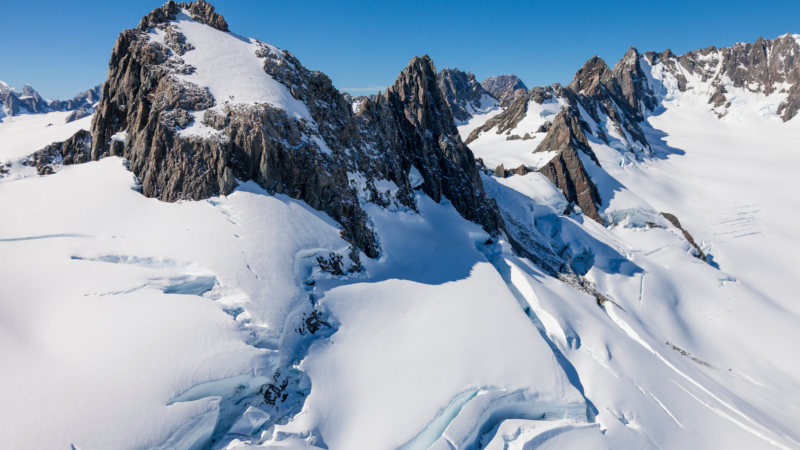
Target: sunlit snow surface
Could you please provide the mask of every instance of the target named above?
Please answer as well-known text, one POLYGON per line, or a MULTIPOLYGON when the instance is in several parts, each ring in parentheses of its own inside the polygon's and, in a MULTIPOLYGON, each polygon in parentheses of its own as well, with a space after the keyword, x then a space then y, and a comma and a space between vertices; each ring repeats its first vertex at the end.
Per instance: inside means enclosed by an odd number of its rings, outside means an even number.
MULTIPOLYGON (((19 159, 90 124, 91 117, 65 125, 61 113, 4 117, 0 125, 0 163, 12 162, 11 172, 0 179, 0 424, 0 443, 7 448, 187 448, 208 443, 222 414, 237 414, 215 447, 370 449, 398 448, 800 448, 800 359, 794 345, 800 336, 800 313, 793 281, 800 260, 799 201, 792 187, 800 166, 800 121, 782 122, 771 114, 778 101, 731 90, 732 107, 721 120, 698 93, 706 87, 690 78, 691 91, 680 93, 655 67, 651 81, 661 83, 664 108, 648 118, 646 130, 655 154, 642 160, 599 142, 591 142, 603 170, 584 160, 601 193, 605 226, 579 215, 562 216, 566 203, 559 191, 539 173, 503 178, 483 175, 484 186, 510 218, 535 226, 612 301, 602 304, 514 254, 505 242, 491 243, 479 226, 463 220, 445 200, 440 205, 417 192, 419 211, 389 211, 365 205, 384 252, 376 261, 362 256, 365 272, 348 278, 318 277, 310 288, 315 256, 347 249, 334 220, 298 201, 268 194, 252 183, 242 183, 232 195, 193 202, 164 203, 138 194, 133 176, 119 157, 63 168, 43 178, 18 163, 19 159), (236 409, 230 392, 254 396, 282 361, 293 361, 308 378, 297 413, 279 423, 256 405, 236 409), (297 313, 308 306, 310 292, 331 322, 334 334, 317 338, 306 351, 292 342, 297 313), (694 257, 683 235, 657 214, 673 212, 711 259, 710 265, 694 257)), ((207 70, 208 55, 184 55, 198 69, 192 82, 208 87, 218 101, 267 102, 303 115, 308 113, 283 96, 282 86, 255 69, 254 42, 197 25, 181 16, 178 24, 194 45, 236 55, 234 79, 207 70)), ((530 153, 541 138, 510 141, 490 130, 471 146, 489 164, 539 166, 547 157, 530 153)), ((533 133, 561 107, 555 103, 529 106, 529 114, 512 134, 533 133)), ((459 127, 464 136, 500 110, 493 110, 459 127)))
POLYGON ((14 162, 56 141, 64 140, 80 129, 89 129, 92 120, 90 116, 67 123, 64 121, 72 112, 67 111, 63 112, 53 112, 45 114, 23 114, 16 116, 5 116, 0 119, 0 163, 14 162))
MULTIPOLYGON (((533 308, 580 374, 587 397, 597 406, 602 435, 590 430, 552 432, 547 445, 594 448, 798 448, 800 439, 795 419, 800 413, 800 359, 794 345, 800 335, 800 309, 793 280, 800 262, 800 231, 796 226, 800 201, 791 186, 800 168, 800 121, 783 122, 773 114, 784 95, 763 96, 728 87, 732 105, 720 120, 707 102, 708 86, 690 77, 688 91, 683 93, 655 67, 653 73, 665 99, 663 107, 648 118, 645 130, 656 154, 643 160, 595 140, 590 144, 602 165, 602 171, 586 157, 583 161, 605 201, 600 211, 609 224, 606 228, 586 218, 556 218, 552 212, 563 208, 563 197, 536 173, 503 179, 485 177, 484 184, 500 205, 521 220, 537 221, 539 229, 551 231, 576 254, 590 254, 594 261, 586 277, 618 304, 599 308, 552 279, 533 276, 525 261, 517 261, 517 282, 528 287, 533 308), (687 242, 657 215, 661 211, 674 213, 710 257, 711 265, 692 257, 687 242)), ((517 155, 519 140, 504 144, 488 132, 472 145, 477 156, 517 155), (492 146, 480 145, 493 138, 492 146)), ((544 444, 540 426, 508 423, 512 442, 544 444)), ((461 128, 462 137, 469 133, 468 125, 461 128)))

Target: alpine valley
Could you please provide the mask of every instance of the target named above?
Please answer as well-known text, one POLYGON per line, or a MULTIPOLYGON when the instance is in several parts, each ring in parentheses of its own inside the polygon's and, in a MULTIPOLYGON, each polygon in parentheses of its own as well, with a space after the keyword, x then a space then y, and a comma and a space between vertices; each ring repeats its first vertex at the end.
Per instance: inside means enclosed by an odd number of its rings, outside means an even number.
POLYGON ((202 0, 186 4, 169 1, 118 35, 104 84, 66 101, 44 99, 28 85, 20 91, 0 82, 0 447, 14 449, 530 449, 535 448, 800 449, 800 298, 794 284, 800 265, 800 147, 800 34, 684 53, 629 51, 612 67, 597 56, 584 63, 570 84, 528 87, 514 74, 479 80, 471 73, 436 66, 428 56, 414 57, 384 92, 359 98, 340 92, 322 72, 307 69, 291 52, 234 33, 214 7, 202 0))

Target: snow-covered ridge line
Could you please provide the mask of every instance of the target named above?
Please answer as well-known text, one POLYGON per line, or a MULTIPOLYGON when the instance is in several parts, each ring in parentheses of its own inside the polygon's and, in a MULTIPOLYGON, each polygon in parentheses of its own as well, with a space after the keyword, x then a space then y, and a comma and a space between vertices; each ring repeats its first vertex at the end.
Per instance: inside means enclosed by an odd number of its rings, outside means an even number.
POLYGON ((44 98, 29 85, 25 85, 22 90, 18 90, 1 81, 0 82, 0 123, 4 116, 14 116, 30 114, 43 114, 57 112, 71 111, 74 113, 66 116, 66 121, 68 122, 82 118, 91 114, 96 103, 99 99, 101 86, 96 86, 89 90, 80 93, 70 100, 52 100, 44 98))

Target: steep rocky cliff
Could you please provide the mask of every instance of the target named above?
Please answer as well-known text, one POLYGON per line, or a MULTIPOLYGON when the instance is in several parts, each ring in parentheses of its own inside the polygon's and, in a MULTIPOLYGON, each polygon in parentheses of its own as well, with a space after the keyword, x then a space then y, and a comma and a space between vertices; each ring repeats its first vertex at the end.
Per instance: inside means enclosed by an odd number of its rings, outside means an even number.
POLYGON ((578 205, 585 214, 594 220, 603 223, 598 211, 598 207, 602 202, 596 187, 587 173, 579 153, 583 153, 591 159, 594 164, 599 164, 586 139, 579 117, 575 112, 574 107, 564 110, 556 116, 545 138, 537 147, 535 151, 557 151, 556 155, 546 164, 539 171, 549 179, 561 190, 568 202, 578 205))
POLYGON ((505 107, 513 101, 517 95, 517 91, 526 91, 527 87, 517 75, 499 75, 486 78, 481 84, 484 89, 500 101, 501 105, 505 107))
POLYGON ((108 77, 92 125, 91 160, 114 154, 125 157, 140 181, 143 194, 163 200, 200 199, 231 192, 240 181, 253 180, 270 192, 286 194, 330 215, 342 225, 342 236, 371 258, 380 254, 379 245, 362 206, 365 202, 416 210, 413 189, 419 189, 437 201, 447 198, 461 215, 480 224, 493 235, 503 228, 494 201, 484 193, 474 157, 459 137, 446 99, 439 88, 435 68, 429 57, 413 58, 392 86, 378 97, 363 99, 356 113, 326 75, 306 69, 292 54, 262 42, 241 38, 227 32, 227 22, 206 2, 180 4, 170 1, 143 18, 138 28, 121 32, 111 55, 108 77), (261 83, 259 91, 241 91, 220 77, 240 75, 247 64, 257 70, 246 75, 261 83), (222 63, 209 70, 204 65, 207 60, 228 61, 243 66, 228 74, 222 63), (242 52, 236 60, 224 59, 234 51, 242 52))
POLYGON ((449 106, 454 119, 459 123, 466 122, 475 112, 484 112, 489 109, 495 107, 498 103, 495 97, 484 89, 477 81, 471 72, 466 73, 459 70, 446 68, 440 71, 437 75, 437 80, 439 88, 444 95, 445 101, 449 106))
POLYGON ((775 39, 760 38, 752 43, 738 43, 730 47, 722 48, 710 47, 693 51, 677 56, 669 50, 661 53, 648 52, 643 55, 644 61, 651 66, 659 66, 677 80, 681 90, 691 89, 689 78, 708 84, 709 102, 715 106, 718 114, 725 115, 730 104, 726 95, 731 88, 767 95, 779 94, 785 96, 778 107, 778 113, 785 122, 797 115, 800 105, 800 36, 786 34, 775 39))

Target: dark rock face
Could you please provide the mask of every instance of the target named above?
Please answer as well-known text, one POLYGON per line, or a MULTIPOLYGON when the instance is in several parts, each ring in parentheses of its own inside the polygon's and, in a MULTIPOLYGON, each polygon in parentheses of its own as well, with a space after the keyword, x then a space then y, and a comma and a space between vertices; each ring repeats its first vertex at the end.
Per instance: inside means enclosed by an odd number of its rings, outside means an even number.
POLYGON ((464 122, 471 118, 473 112, 487 106, 482 104, 482 100, 486 100, 490 99, 494 104, 495 98, 478 83, 472 73, 467 73, 454 69, 446 69, 439 72, 437 76, 437 83, 444 96, 446 102, 450 108, 453 118, 458 122, 464 122))
POLYGON ((587 216, 601 223, 598 207, 602 202, 596 187, 590 178, 577 152, 583 152, 599 165, 596 157, 587 142, 580 120, 576 115, 575 109, 566 109, 557 115, 550 129, 544 139, 537 147, 535 151, 557 151, 556 156, 538 171, 544 175, 559 188, 570 203, 577 204, 587 216))
POLYGON ((506 110, 488 120, 481 126, 472 131, 465 141, 468 144, 475 140, 483 133, 491 130, 497 128, 496 133, 501 134, 515 127, 525 116, 527 109, 528 100, 525 96, 521 96, 510 104, 506 110))
POLYGON ((705 262, 707 262, 707 258, 699 246, 694 240, 691 234, 681 226, 681 224, 677 217, 672 214, 664 212, 661 212, 660 214, 683 233, 684 236, 691 246, 695 249, 696 253, 695 256, 705 262))
POLYGON ((91 134, 85 130, 80 130, 66 141, 53 143, 29 156, 22 164, 35 167, 40 175, 45 175, 54 173, 56 167, 60 165, 67 165, 83 163, 90 161, 91 147, 91 134))
POLYGON ((639 113, 643 111, 651 111, 656 108, 658 101, 656 96, 648 82, 639 62, 641 55, 634 47, 630 47, 624 56, 614 67, 612 72, 612 76, 619 87, 619 93, 626 101, 627 106, 634 112, 639 113))
POLYGON ((565 109, 555 117, 548 132, 541 143, 537 147, 533 152, 550 151, 560 151, 569 148, 573 148, 581 151, 590 157, 595 163, 599 164, 595 155, 589 146, 579 114, 573 109, 565 109))
POLYGON ((181 8, 186 9, 194 20, 203 23, 221 31, 229 32, 227 23, 221 15, 215 12, 214 7, 210 4, 202 0, 189 3, 177 3, 171 0, 161 7, 157 8, 143 18, 140 22, 137 28, 143 31, 148 29, 175 19, 181 8))
MULTIPOLYGON (((474 156, 467 146, 462 142, 437 83, 435 67, 428 56, 412 59, 407 68, 403 70, 394 85, 376 102, 367 102, 359 116, 366 117, 383 103, 391 109, 398 132, 392 131, 387 136, 391 144, 398 137, 400 146, 389 146, 401 158, 407 158, 421 173, 424 180, 423 191, 438 203, 443 196, 449 199, 459 213, 469 220, 482 224, 492 235, 503 227, 494 200, 485 194, 475 162, 474 156)), ((367 123, 379 124, 380 116, 374 115, 367 123)))
MULTIPOLYGON (((557 83, 551 86, 534 88, 529 91, 519 91, 512 103, 510 103, 502 113, 498 114, 487 121, 481 126, 472 131, 466 140, 467 145, 477 139, 482 133, 487 132, 496 128, 496 133, 501 134, 515 128, 525 116, 527 112, 528 103, 531 101, 541 104, 547 101, 564 95, 562 87, 557 83)), ((521 135, 519 139, 525 139, 521 135)))
POLYGON ((586 172, 577 152, 574 148, 570 147, 558 152, 555 157, 538 171, 550 179, 564 194, 569 203, 577 204, 586 215, 596 221, 602 223, 597 207, 600 203, 600 198, 595 186, 586 172))
POLYGON ((0 86, 0 103, 10 116, 14 116, 23 113, 31 113, 36 114, 50 112, 49 103, 44 99, 29 85, 25 85, 21 92, 0 86))
POLYGON ((53 110, 60 111, 75 111, 82 108, 87 109, 99 101, 101 93, 101 86, 99 85, 91 89, 78 94, 72 99, 64 101, 60 100, 56 100, 51 103, 50 106, 53 110))
POLYGON ((371 258, 379 255, 379 246, 361 204, 365 202, 416 209, 409 173, 414 165, 425 181, 417 187, 436 201, 446 197, 461 215, 482 225, 492 235, 502 230, 502 221, 493 200, 485 194, 472 153, 460 139, 449 106, 439 87, 434 65, 428 57, 414 58, 387 91, 373 98, 361 98, 357 112, 324 74, 308 70, 290 53, 262 44, 255 55, 262 59, 264 70, 307 107, 311 120, 291 118, 283 110, 266 104, 246 105, 218 104, 207 89, 178 79, 177 75, 191 70, 179 56, 195 48, 169 23, 183 7, 193 13, 194 19, 226 31, 225 21, 203 2, 186 5, 169 2, 144 18, 138 29, 123 31, 117 40, 110 59, 110 69, 92 125, 91 160, 108 155, 122 155, 130 161, 130 170, 141 180, 142 194, 166 201, 200 199, 231 192, 239 180, 253 180, 272 193, 283 193, 330 215, 342 225, 342 236, 371 258), (212 137, 183 136, 178 132, 197 120, 217 131, 212 137), (147 30, 154 27, 174 36, 163 44, 149 40, 147 30), (378 180, 391 181, 396 189, 382 192, 375 186, 378 180), (110 138, 122 130, 127 133, 124 145, 110 138))
POLYGON ((649 64, 663 63, 666 69, 681 82, 678 86, 683 90, 687 89, 686 80, 680 71, 686 71, 711 84, 711 92, 709 102, 715 106, 720 115, 724 115, 728 101, 725 95, 723 80, 728 80, 732 86, 768 95, 778 92, 786 92, 789 96, 780 104, 778 112, 786 122, 797 114, 800 103, 800 43, 792 36, 788 34, 772 40, 760 38, 753 43, 738 43, 730 47, 718 49, 714 47, 696 50, 677 56, 669 51, 658 54, 649 51, 643 56, 649 64))
POLYGON ((500 75, 486 78, 481 84, 482 88, 498 99, 502 99, 509 96, 513 97, 508 100, 513 100, 514 93, 518 90, 527 90, 527 88, 523 82, 515 75, 500 75))
MULTIPOLYGON (((651 149, 639 124, 648 110, 641 108, 649 104, 655 105, 655 97, 646 86, 646 79, 634 57, 639 53, 633 47, 615 67, 613 72, 602 59, 596 56, 587 61, 567 87, 570 106, 575 107, 579 104, 595 122, 601 123, 604 117, 610 118, 610 124, 624 140, 623 144, 639 157, 642 154, 651 154, 651 149)), ((607 143, 609 139, 602 130, 597 130, 597 138, 607 143)))

